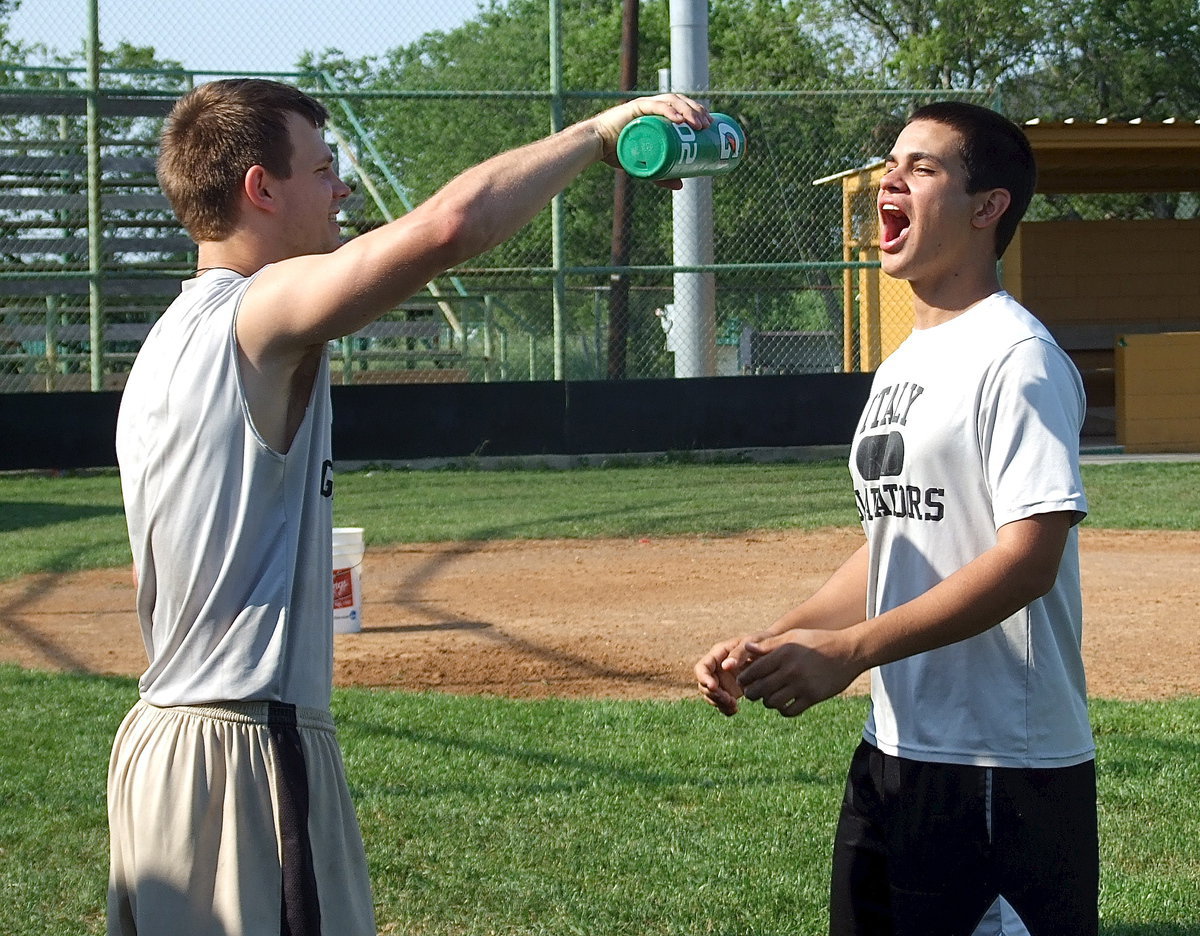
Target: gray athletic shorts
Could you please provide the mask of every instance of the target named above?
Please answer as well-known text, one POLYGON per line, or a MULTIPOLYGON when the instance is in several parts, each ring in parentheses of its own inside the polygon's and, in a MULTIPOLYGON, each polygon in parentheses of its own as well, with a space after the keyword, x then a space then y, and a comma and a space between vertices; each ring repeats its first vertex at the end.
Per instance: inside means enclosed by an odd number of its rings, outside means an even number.
POLYGON ((125 718, 114 742, 107 783, 111 857, 108 899, 109 936, 170 933, 174 936, 330 936, 375 936, 371 891, 361 836, 345 780, 341 754, 329 713, 280 703, 265 702, 159 708, 140 700, 125 718))

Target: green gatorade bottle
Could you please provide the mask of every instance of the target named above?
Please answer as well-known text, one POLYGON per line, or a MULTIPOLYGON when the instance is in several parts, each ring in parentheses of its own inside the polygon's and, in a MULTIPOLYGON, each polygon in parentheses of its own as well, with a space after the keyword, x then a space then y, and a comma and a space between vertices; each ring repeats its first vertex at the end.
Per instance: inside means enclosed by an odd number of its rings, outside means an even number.
POLYGON ((648 115, 637 118, 623 128, 617 141, 617 157, 620 164, 631 176, 652 181, 724 174, 738 166, 744 156, 746 145, 745 133, 736 120, 724 114, 711 113, 712 122, 708 128, 698 131, 685 124, 677 124, 659 115, 648 115))

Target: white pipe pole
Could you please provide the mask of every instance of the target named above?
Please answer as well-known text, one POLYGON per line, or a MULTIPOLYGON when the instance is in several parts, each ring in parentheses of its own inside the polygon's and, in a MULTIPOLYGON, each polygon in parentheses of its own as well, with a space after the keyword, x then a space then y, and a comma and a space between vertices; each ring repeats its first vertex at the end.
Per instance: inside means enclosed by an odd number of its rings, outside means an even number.
MULTIPOLYGON (((716 370, 715 325, 715 275, 710 272, 685 272, 674 274, 674 311, 671 329, 675 347, 675 377, 713 376, 716 370)), ((671 90, 701 98, 709 89, 707 0, 670 0, 671 90)), ((712 228, 712 179, 708 177, 684 179, 683 188, 673 193, 673 262, 679 266, 700 266, 714 263, 712 228)))
MULTIPOLYGON (((566 301, 564 268, 565 264, 565 201, 563 193, 559 192, 553 198, 551 204, 553 282, 552 300, 553 312, 554 379, 559 381, 566 380, 566 336, 565 327, 566 301)), ((562 83, 562 35, 561 0, 549 0, 550 34, 551 124, 552 133, 557 133, 565 127, 563 110, 562 83)))

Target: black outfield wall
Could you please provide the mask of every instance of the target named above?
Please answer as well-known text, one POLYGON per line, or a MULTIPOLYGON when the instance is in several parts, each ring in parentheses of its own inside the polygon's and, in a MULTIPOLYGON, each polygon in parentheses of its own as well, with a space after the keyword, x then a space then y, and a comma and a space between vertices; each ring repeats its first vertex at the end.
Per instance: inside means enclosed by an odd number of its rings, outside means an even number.
MULTIPOLYGON (((504 457, 765 448, 848 444, 869 389, 871 374, 825 374, 788 376, 609 381, 361 386, 332 387, 334 459, 345 461, 401 461, 479 456, 504 457)), ((119 392, 0 394, 0 470, 63 469, 115 466, 114 437, 119 392)))

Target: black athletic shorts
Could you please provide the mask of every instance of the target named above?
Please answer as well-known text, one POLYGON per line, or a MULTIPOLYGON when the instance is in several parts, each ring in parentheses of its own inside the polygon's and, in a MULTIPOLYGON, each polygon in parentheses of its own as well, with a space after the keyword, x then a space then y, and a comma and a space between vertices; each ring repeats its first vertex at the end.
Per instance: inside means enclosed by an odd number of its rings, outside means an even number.
POLYGON ((831 936, 969 936, 997 897, 1002 895, 1019 915, 1032 936, 1095 936, 1098 929, 1098 841, 1094 760, 1067 768, 1034 769, 992 768, 917 761, 889 756, 864 741, 853 756, 835 840, 831 893, 831 936))

